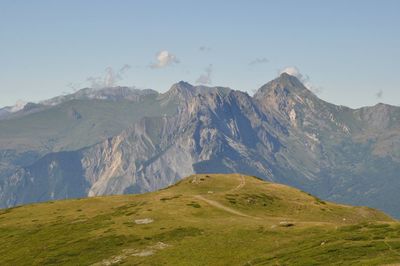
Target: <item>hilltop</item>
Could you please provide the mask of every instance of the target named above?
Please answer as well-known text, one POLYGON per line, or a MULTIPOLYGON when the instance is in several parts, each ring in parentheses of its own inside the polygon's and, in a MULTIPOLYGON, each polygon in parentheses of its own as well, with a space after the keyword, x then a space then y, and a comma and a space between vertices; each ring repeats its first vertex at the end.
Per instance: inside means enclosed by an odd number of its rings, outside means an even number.
POLYGON ((5 265, 182 265, 325 265, 330 264, 373 265, 400 262, 400 224, 382 212, 370 208, 341 205, 321 200, 309 194, 287 186, 263 181, 254 177, 235 174, 197 174, 185 178, 174 185, 160 191, 138 195, 109 196, 41 203, 3 210, 0 214, 0 264, 5 265))

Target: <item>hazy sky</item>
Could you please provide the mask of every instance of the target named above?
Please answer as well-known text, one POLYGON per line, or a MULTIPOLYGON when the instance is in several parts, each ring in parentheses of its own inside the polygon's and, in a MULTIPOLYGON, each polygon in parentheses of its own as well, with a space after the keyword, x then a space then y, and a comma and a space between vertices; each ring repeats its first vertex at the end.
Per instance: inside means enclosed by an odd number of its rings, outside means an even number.
POLYGON ((281 70, 290 67, 291 71, 299 71, 308 85, 323 99, 334 103, 355 107, 383 102, 400 105, 400 1, 348 1, 310 1, 235 1, 231 0, 193 1, 143 1, 81 1, 65 0, 37 1, 0 0, 0 106, 12 105, 19 99, 37 101, 88 86, 123 85, 155 89, 162 92, 179 80, 212 85, 221 85, 252 92, 263 84, 276 77, 281 70))

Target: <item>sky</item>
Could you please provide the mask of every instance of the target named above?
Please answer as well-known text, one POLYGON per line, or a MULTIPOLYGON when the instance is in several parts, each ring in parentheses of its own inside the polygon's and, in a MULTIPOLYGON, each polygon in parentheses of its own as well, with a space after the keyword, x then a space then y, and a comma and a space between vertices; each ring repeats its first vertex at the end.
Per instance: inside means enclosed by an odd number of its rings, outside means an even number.
POLYGON ((294 0, 290 1, 222 0, 203 1, 153 0, 140 1, 68 0, 37 1, 0 0, 0 106, 12 105, 18 100, 35 102, 86 87, 119 86, 134 86, 138 88, 151 88, 161 92, 167 91, 172 84, 182 80, 195 84, 214 86, 225 86, 252 93, 264 84, 275 78, 283 71, 296 75, 321 98, 330 102, 355 108, 382 102, 400 106, 400 1, 334 0, 294 0))

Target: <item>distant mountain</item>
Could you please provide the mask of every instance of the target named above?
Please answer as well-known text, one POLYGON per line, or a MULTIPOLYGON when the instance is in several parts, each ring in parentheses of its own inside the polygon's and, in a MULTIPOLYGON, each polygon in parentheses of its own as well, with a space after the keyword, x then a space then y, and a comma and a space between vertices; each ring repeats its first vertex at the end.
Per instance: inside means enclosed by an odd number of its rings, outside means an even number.
POLYGON ((5 116, 9 114, 10 112, 5 108, 1 108, 0 111, 0 118, 5 116))
POLYGON ((35 112, 43 111, 44 109, 74 100, 95 100, 118 101, 128 101, 135 102, 143 100, 143 97, 151 95, 157 96, 159 92, 149 89, 142 90, 128 87, 111 87, 109 88, 96 89, 90 88, 84 88, 74 93, 55 97, 38 103, 30 103, 19 101, 13 106, 0 109, 0 120, 7 118, 7 119, 19 117, 35 112))
POLYGON ((0 184, 4 178, 22 167, 31 165, 47 154, 55 152, 78 150, 93 145, 117 134, 130 126, 144 116, 157 116, 165 114, 171 114, 175 112, 176 107, 173 102, 161 105, 158 93, 148 90, 141 91, 124 88, 109 88, 101 90, 84 89, 73 94, 58 97, 38 104, 30 103, 26 104, 23 109, 0 118, 0 184), (102 95, 110 95, 108 99, 97 99, 102 95))
MULTIPOLYGON (((328 103, 320 99, 310 91, 296 78, 285 73, 276 79, 261 87, 253 97, 245 93, 221 87, 211 88, 191 85, 182 81, 173 85, 169 91, 163 94, 152 93, 141 96, 142 101, 132 100, 127 101, 127 112, 120 112, 125 98, 69 100, 34 115, 47 118, 40 125, 35 121, 29 129, 24 122, 19 128, 24 128, 27 135, 20 136, 17 129, 7 135, 1 135, 13 128, 10 124, 25 118, 33 121, 28 115, 15 120, 0 122, 0 147, 7 147, 13 152, 24 139, 31 148, 24 149, 31 159, 24 159, 22 164, 15 164, 2 178, 0 188, 0 201, 3 206, 12 206, 25 203, 75 197, 153 191, 167 186, 188 175, 195 173, 240 173, 259 176, 264 179, 291 185, 312 193, 323 198, 340 202, 379 208, 400 218, 400 202, 397 196, 400 190, 400 108, 383 104, 359 109, 353 109, 328 103), (120 120, 108 134, 93 130, 84 124, 100 123, 101 131, 120 120), (105 116, 98 107, 99 103, 114 106, 106 109, 109 115, 105 116), (31 156, 45 143, 49 147, 37 156, 31 156), (54 131, 58 122, 69 127, 54 131), (41 138, 40 144, 33 145, 36 139, 35 134, 41 138), (61 113, 53 120, 47 119, 57 113, 61 113), (42 139, 48 131, 52 132, 48 138, 42 139), (71 121, 87 121, 67 124, 71 121), (52 127, 44 131, 45 126, 52 127), (91 116, 81 110, 86 110, 91 116)), ((5 153, 3 161, 11 157, 10 153, 5 153)))
POLYGON ((111 87, 109 88, 96 89, 90 88, 85 88, 78 91, 72 94, 60 96, 47 100, 41 102, 41 104, 53 106, 65 102, 73 100, 104 100, 119 101, 123 100, 134 101, 140 101, 143 96, 153 95, 157 95, 159 93, 150 89, 146 89, 142 90, 133 88, 125 87, 111 87))
POLYGON ((18 100, 14 106, 5 107, 0 109, 0 119, 7 116, 17 112, 23 109, 28 104, 20 99, 19 102, 18 100))

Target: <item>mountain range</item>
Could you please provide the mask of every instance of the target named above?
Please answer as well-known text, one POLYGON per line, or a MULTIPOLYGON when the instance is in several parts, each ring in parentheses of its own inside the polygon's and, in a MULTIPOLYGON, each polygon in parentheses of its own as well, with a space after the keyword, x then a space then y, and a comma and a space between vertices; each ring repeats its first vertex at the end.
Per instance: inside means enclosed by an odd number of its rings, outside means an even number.
POLYGON ((326 200, 356 205, 364 205, 380 209, 395 217, 400 217, 400 201, 398 197, 400 189, 400 107, 383 104, 355 109, 331 104, 320 99, 303 85, 296 77, 283 73, 277 78, 261 87, 254 95, 224 87, 193 86, 185 82, 176 83, 165 93, 121 87, 97 90, 84 89, 72 94, 58 97, 38 103, 29 103, 14 112, 0 111, 0 207, 7 207, 50 200, 116 194, 144 193, 166 187, 186 176, 196 173, 239 173, 261 177, 262 179, 294 186, 326 200))

